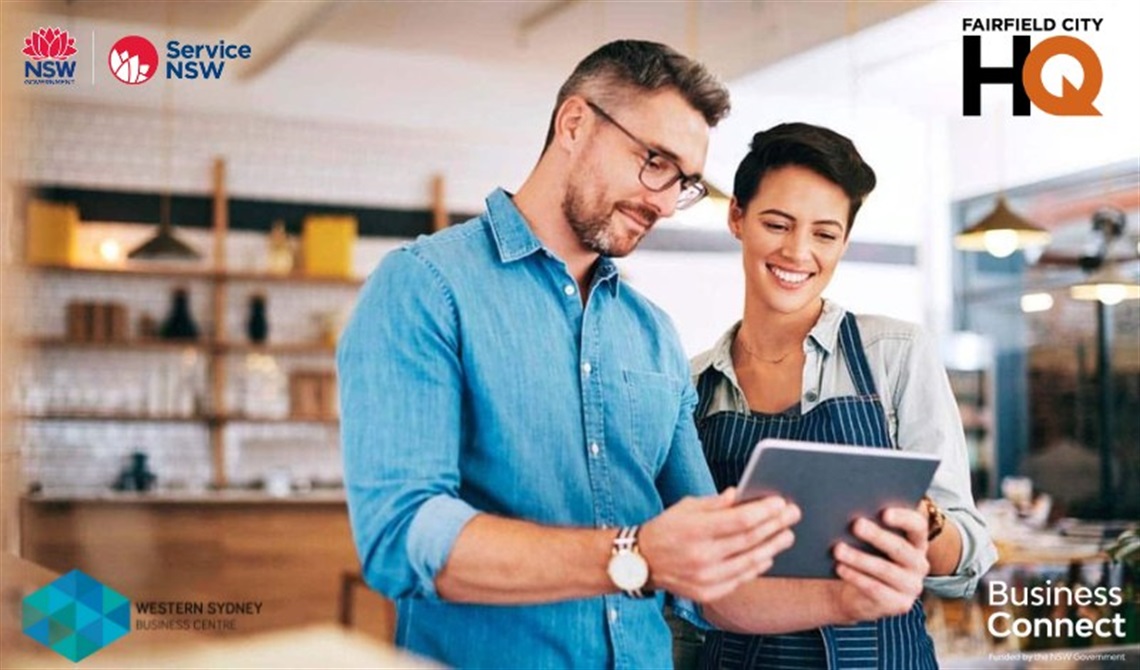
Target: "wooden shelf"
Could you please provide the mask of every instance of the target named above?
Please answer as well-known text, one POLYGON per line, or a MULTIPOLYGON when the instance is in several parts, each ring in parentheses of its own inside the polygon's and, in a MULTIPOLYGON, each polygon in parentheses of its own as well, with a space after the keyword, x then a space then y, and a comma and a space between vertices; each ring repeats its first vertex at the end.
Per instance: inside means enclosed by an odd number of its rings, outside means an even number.
POLYGON ((221 415, 159 415, 112 412, 52 412, 35 414, 23 413, 14 416, 19 419, 30 421, 92 421, 178 423, 204 423, 216 425, 231 423, 275 424, 293 424, 304 423, 308 424, 339 425, 339 418, 334 417, 316 418, 285 417, 281 418, 255 417, 235 414, 221 415))
POLYGON ((179 279, 198 280, 254 282, 329 285, 338 285, 352 287, 359 287, 365 282, 363 277, 326 277, 291 274, 284 275, 253 271, 239 271, 219 270, 203 264, 180 266, 176 264, 152 263, 132 263, 121 266, 72 265, 64 264, 38 264, 24 266, 28 272, 50 272, 150 278, 163 277, 179 279))
POLYGON ((288 342, 261 344, 245 342, 212 342, 205 340, 185 340, 135 339, 122 341, 88 342, 77 341, 59 337, 36 337, 22 338, 24 348, 41 349, 50 349, 148 351, 182 352, 188 350, 210 351, 220 353, 259 353, 269 355, 293 355, 320 354, 329 355, 335 352, 335 347, 321 342, 288 342))
POLYGON ((102 275, 111 275, 146 278, 164 277, 184 279, 211 279, 216 277, 218 273, 214 269, 203 264, 188 264, 184 266, 162 263, 132 263, 128 266, 104 266, 53 264, 34 264, 25 266, 28 272, 49 272, 102 275))
POLYGON ((208 342, 201 340, 183 340, 135 339, 120 341, 90 342, 75 341, 60 337, 29 337, 23 339, 23 345, 27 348, 54 349, 99 350, 154 351, 181 352, 187 350, 208 350, 212 345, 208 342))
POLYGON ((244 423, 267 424, 314 424, 334 426, 340 423, 338 417, 308 418, 295 417, 269 418, 250 417, 241 415, 229 415, 224 417, 215 417, 215 420, 224 423, 244 423))
POLYGON ((98 421, 131 422, 184 423, 206 422, 207 418, 200 415, 164 415, 140 414, 117 412, 87 412, 61 412, 39 413, 34 414, 24 413, 17 415, 20 419, 31 421, 98 421))
POLYGON ((335 346, 331 346, 322 342, 288 342, 260 344, 245 342, 221 342, 213 345, 213 349, 220 353, 260 353, 268 355, 293 355, 316 354, 331 354, 335 352, 335 346))
POLYGON ((232 281, 253 282, 288 283, 338 285, 357 287, 363 285, 365 279, 357 277, 330 277, 310 276, 299 274, 292 274, 282 275, 259 272, 233 271, 220 272, 217 279, 232 281))

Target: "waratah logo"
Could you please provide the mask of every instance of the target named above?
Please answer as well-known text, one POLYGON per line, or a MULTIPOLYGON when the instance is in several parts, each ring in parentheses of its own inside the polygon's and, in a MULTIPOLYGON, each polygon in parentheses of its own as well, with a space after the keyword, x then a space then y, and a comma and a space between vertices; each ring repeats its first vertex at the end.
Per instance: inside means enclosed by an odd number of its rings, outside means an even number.
POLYGON ((136 35, 131 35, 122 38, 112 46, 109 56, 109 66, 111 71, 118 80, 126 84, 135 85, 143 83, 150 80, 158 67, 158 54, 154 45, 146 38, 136 35))
POLYGON ((38 31, 34 31, 24 40, 25 44, 22 53, 33 60, 38 61, 49 59, 60 61, 66 60, 78 52, 75 47, 75 38, 71 38, 66 30, 62 30, 58 28, 45 28, 41 27, 38 31))

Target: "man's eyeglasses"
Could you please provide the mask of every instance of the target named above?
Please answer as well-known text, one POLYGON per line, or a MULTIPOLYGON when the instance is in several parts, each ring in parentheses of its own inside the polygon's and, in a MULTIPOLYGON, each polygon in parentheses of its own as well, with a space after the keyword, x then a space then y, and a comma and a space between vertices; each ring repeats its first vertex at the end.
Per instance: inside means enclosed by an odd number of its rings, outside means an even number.
POLYGON ((699 177, 686 175, 675 161, 665 156, 634 135, 607 113, 593 102, 586 101, 587 105, 600 117, 615 127, 646 151, 647 155, 639 173, 639 179, 643 186, 654 192, 661 192, 667 190, 679 181, 681 187, 676 204, 676 209, 684 209, 693 205, 708 194, 708 190, 699 177))

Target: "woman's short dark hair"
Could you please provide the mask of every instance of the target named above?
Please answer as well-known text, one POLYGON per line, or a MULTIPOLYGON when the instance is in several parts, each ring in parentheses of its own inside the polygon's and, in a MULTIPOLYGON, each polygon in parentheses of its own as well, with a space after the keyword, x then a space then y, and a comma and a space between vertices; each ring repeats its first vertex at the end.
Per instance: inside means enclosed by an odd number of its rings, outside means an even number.
POLYGON ((708 125, 713 127, 726 116, 730 108, 729 92, 725 86, 701 64, 660 43, 636 40, 617 40, 602 46, 582 60, 559 90, 544 147, 550 146, 554 132, 554 118, 565 100, 574 95, 582 95, 603 106, 617 107, 631 94, 650 92, 669 87, 675 88, 694 109, 701 113, 708 125))
POLYGON ((740 207, 745 209, 758 191, 762 178, 768 171, 791 165, 806 167, 839 186, 850 199, 847 230, 849 234, 858 211, 866 197, 876 185, 875 172, 863 159, 850 139, 828 128, 798 122, 780 124, 755 134, 749 152, 741 162, 735 175, 733 193, 740 207))

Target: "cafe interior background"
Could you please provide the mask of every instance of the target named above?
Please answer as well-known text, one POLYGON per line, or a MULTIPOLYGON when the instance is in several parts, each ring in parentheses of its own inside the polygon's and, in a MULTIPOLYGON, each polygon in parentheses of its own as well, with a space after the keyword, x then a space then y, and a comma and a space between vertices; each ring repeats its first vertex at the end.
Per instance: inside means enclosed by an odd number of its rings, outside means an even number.
MULTIPOLYGON (((880 176, 827 295, 851 308, 920 322, 938 337, 962 413, 977 496, 1003 553, 995 574, 1025 582, 1130 584, 1131 645, 1138 643, 1135 574, 1104 554, 1121 531, 1140 520, 1140 88, 1137 3, 1001 3, 1003 17, 1103 17, 1099 31, 1077 35, 1093 46, 1105 70, 1095 117, 1013 116, 1010 86, 984 86, 981 116, 962 115, 962 17, 995 15, 990 2, 518 2, 514 3, 180 2, 3 2, 3 236, 3 611, 7 652, 38 658, 36 646, 18 634, 22 597, 76 567, 136 601, 261 601, 264 607, 229 631, 134 632, 88 662, 195 658, 218 645, 242 645, 247 658, 295 660, 335 639, 341 662, 351 663, 350 646, 373 663, 393 624, 389 605, 361 584, 343 509, 332 348, 362 280, 385 253, 414 237, 477 214, 492 187, 517 188, 537 158, 557 87, 581 57, 610 38, 633 37, 661 40, 707 62, 732 88, 733 114, 714 131, 705 174, 724 193, 753 132, 785 120, 824 124, 851 136, 880 176), (222 78, 119 84, 108 67, 110 44, 130 33, 165 42, 251 44, 252 58, 226 61, 222 78), (32 86, 18 76, 23 38, 42 27, 60 27, 76 40, 74 84, 32 86), (965 236, 996 218, 1023 228, 1021 238, 965 236)), ((635 255, 620 262, 624 278, 671 313, 690 355, 707 348, 740 313, 744 285, 736 245, 725 229, 726 202, 711 196, 701 206, 658 225, 635 255)), ((1089 645, 1090 640, 998 640, 985 633, 983 589, 968 603, 929 601, 930 625, 943 661, 969 663, 996 651, 1089 645)), ((1044 68, 1047 87, 1083 78, 1077 61, 1061 55, 1044 68)), ((1008 35, 984 36, 983 66, 1009 65, 1008 35)))

